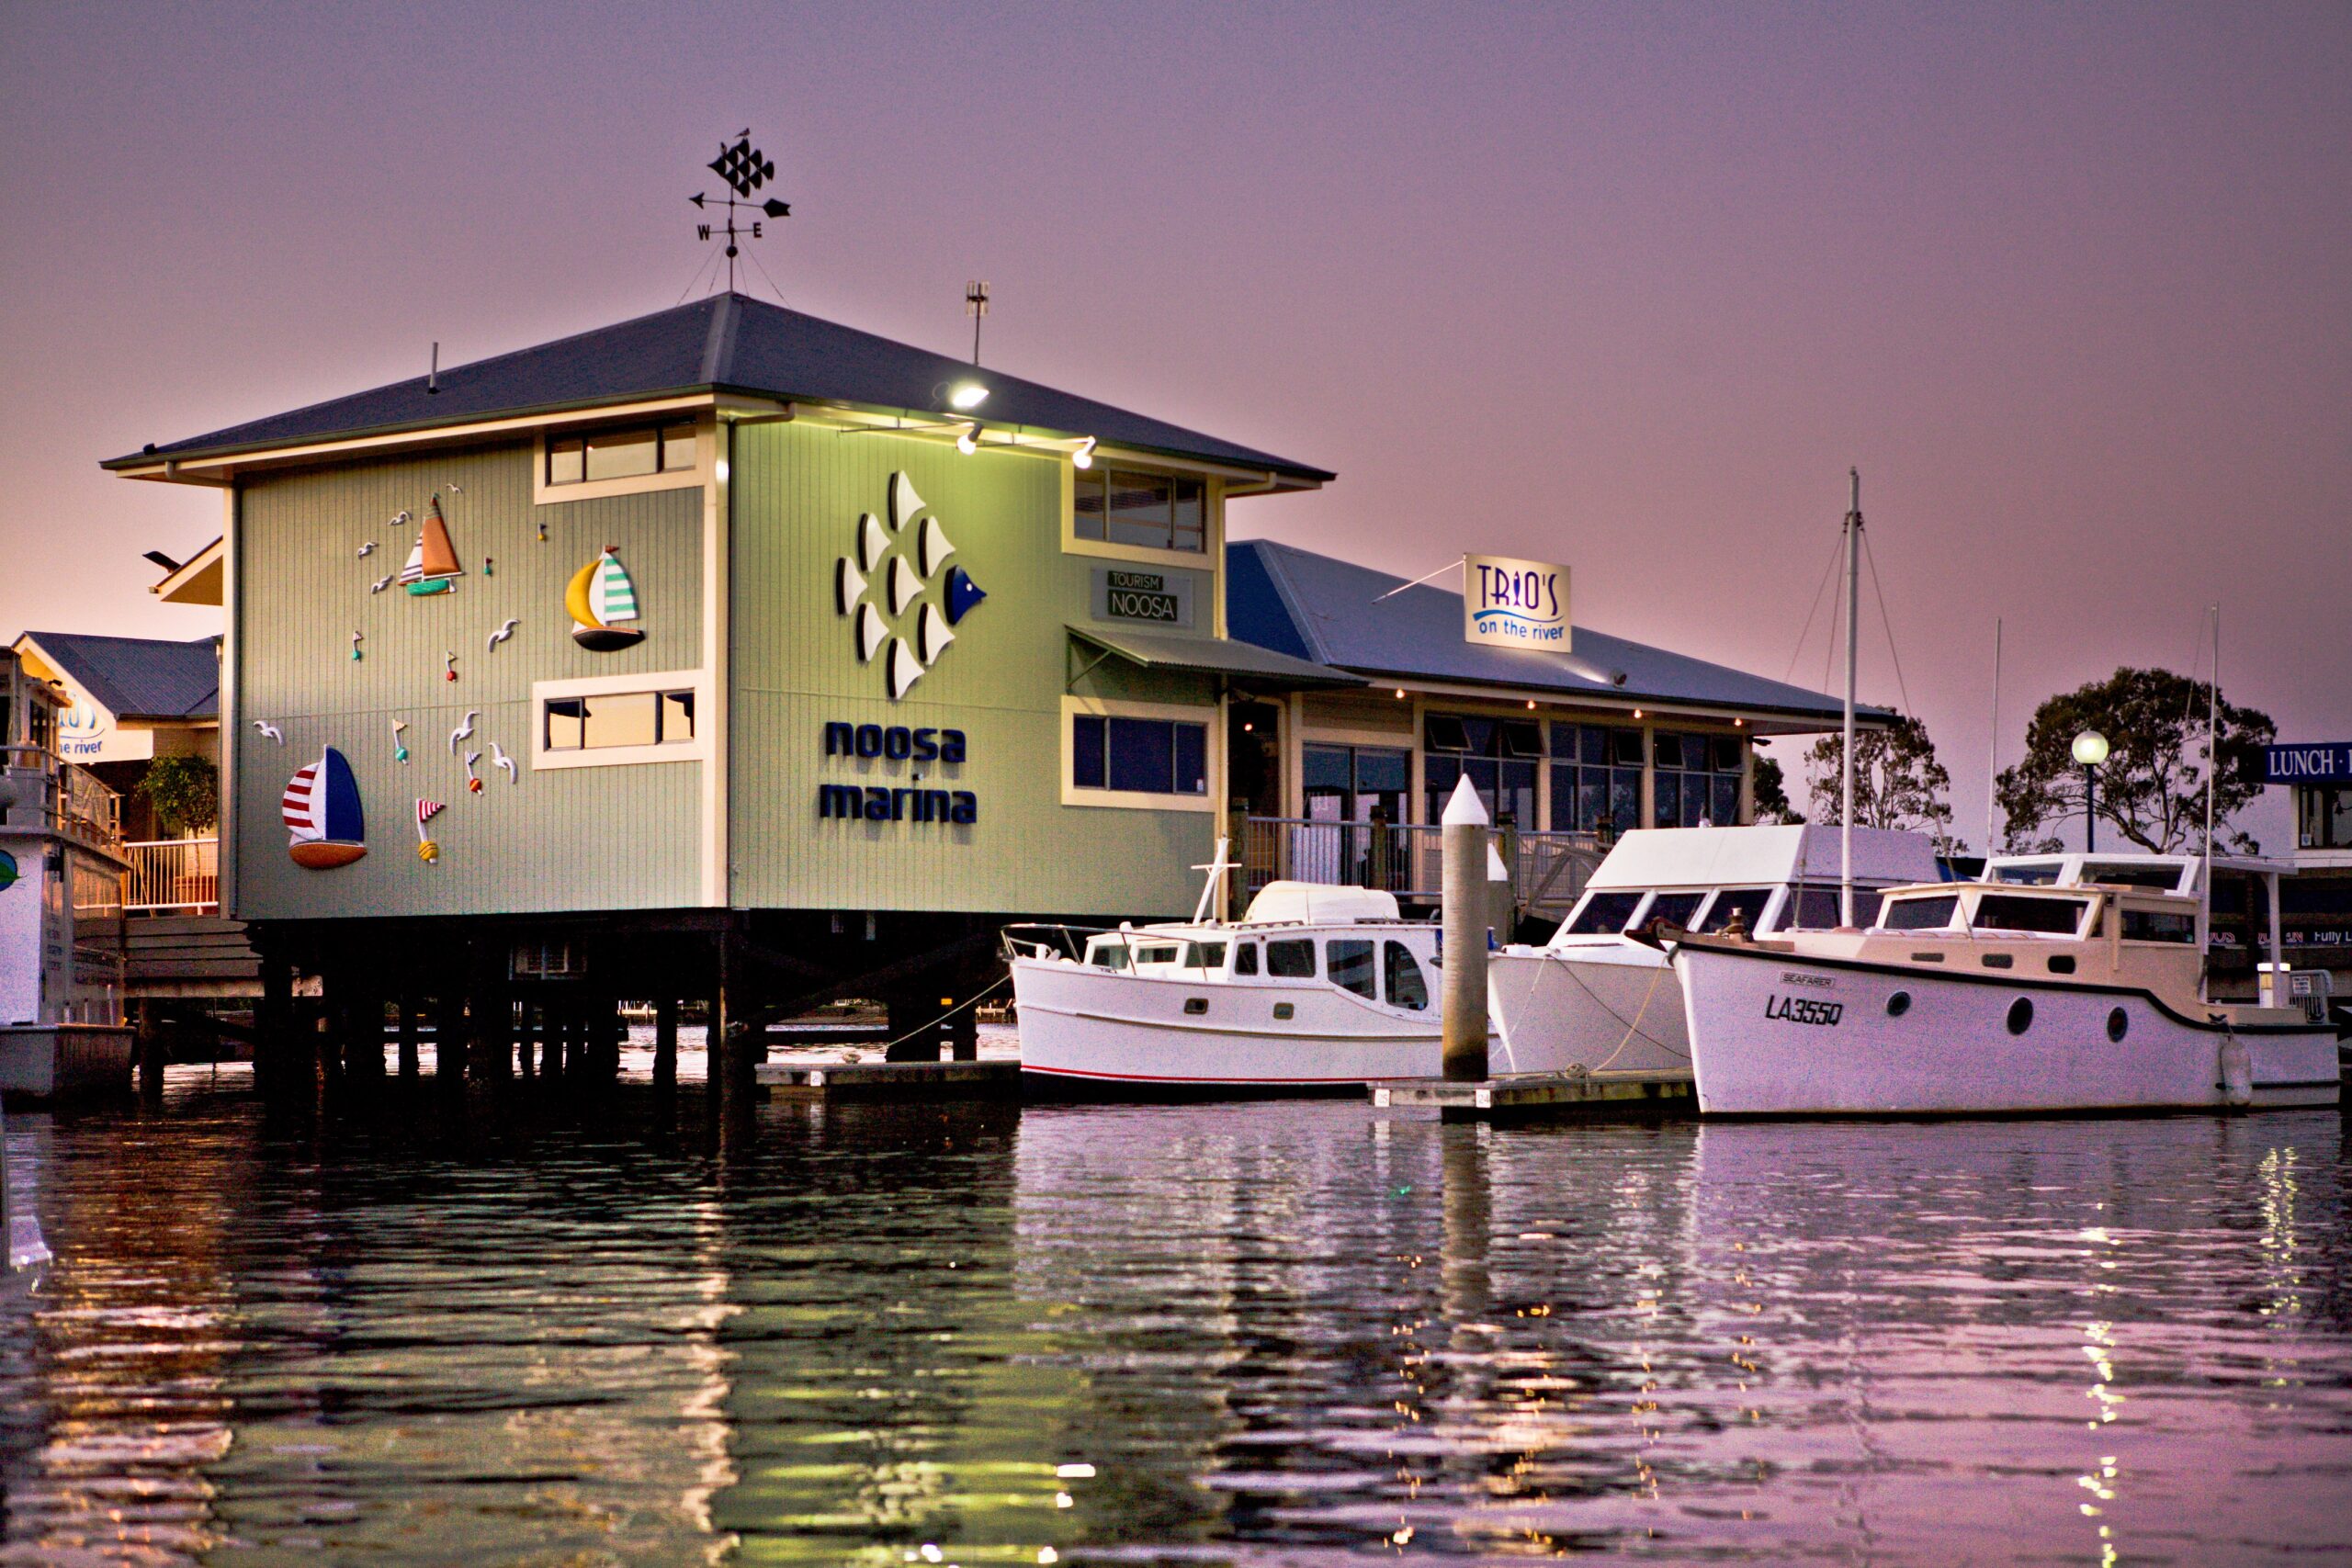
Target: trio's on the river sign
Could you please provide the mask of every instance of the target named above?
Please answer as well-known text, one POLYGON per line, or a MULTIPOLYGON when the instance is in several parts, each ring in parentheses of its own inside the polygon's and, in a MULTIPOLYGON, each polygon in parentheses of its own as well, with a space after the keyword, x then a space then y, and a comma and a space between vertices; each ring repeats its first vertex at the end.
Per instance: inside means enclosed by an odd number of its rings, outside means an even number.
POLYGON ((1564 651, 1570 650, 1569 570, 1561 564, 1477 555, 1464 555, 1463 598, 1466 643, 1564 651))

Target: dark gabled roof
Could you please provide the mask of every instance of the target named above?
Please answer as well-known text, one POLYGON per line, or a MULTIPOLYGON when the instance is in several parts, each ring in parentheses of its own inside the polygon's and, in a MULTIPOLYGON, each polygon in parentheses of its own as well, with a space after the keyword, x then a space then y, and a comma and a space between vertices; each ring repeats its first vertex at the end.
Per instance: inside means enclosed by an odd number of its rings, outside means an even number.
POLYGON ((187 642, 28 630, 23 637, 37 645, 40 657, 62 671, 116 718, 192 719, 218 717, 219 637, 209 637, 187 642))
MULTIPOLYGON (((1432 586, 1415 586, 1383 599, 1404 580, 1265 539, 1228 544, 1227 627, 1230 637, 1302 659, 1373 676, 1459 682, 1624 700, 1699 705, 1837 722, 1842 705, 1821 694, 1576 626, 1569 655, 1472 645, 1464 640, 1461 594, 1432 586)), ((1889 722, 1894 716, 1881 708, 1857 708, 1871 722, 1889 722)))
MULTIPOLYGON (((101 466, 111 469, 188 458, 715 391, 944 414, 944 386, 974 374, 969 364, 736 294, 728 294, 437 373, 437 392, 421 377, 118 457, 101 466)), ((977 415, 992 427, 1016 425, 1069 437, 1091 435, 1109 445, 1256 469, 1319 484, 1335 477, 1325 471, 985 368, 978 373, 991 391, 977 415)))

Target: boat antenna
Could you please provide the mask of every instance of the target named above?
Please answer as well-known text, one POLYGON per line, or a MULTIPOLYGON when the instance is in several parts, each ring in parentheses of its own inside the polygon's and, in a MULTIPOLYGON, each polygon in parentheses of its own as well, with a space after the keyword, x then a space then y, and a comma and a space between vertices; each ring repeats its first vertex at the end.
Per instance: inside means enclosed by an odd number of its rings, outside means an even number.
POLYGON ((1988 863, 1994 852, 1999 748, 1998 727, 1998 700, 2002 657, 2002 619, 1996 616, 1993 668, 1991 711, 1991 739, 1989 750, 1984 853, 1988 863))
POLYGON ((1217 840, 1212 863, 1195 865, 1192 868, 1208 873, 1193 915, 1193 924, 1208 922, 1212 903, 1222 889, 1224 876, 1236 866, 1228 858, 1229 837, 1220 835, 1217 840))
POLYGON ((1840 924, 1849 928, 1855 925, 1852 838, 1855 794, 1855 773, 1858 601, 1860 550, 1863 522, 1860 503, 1859 467, 1850 468, 1851 503, 1845 520, 1846 577, 1846 659, 1842 728, 1840 872, 1840 924))
POLYGON ((980 362, 981 324, 987 315, 989 302, 989 283, 985 280, 967 281, 965 298, 967 314, 973 319, 974 332, 972 364, 977 367, 980 362))

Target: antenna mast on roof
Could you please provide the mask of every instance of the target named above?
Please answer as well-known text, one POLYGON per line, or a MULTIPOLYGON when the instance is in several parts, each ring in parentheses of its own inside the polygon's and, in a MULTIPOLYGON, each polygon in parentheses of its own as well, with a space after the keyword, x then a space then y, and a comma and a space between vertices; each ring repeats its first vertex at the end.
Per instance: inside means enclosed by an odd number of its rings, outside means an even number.
POLYGON ((989 299, 989 283, 986 280, 967 281, 965 298, 967 313, 974 321, 973 365, 978 367, 980 358, 981 321, 987 316, 989 299))
MULTIPOLYGON (((732 194, 715 199, 699 191, 688 198, 695 206, 707 211, 711 205, 722 207, 726 215, 723 229, 729 292, 734 291, 741 240, 763 238, 763 220, 788 217, 790 209, 787 203, 773 198, 757 201, 748 199, 775 175, 775 165, 749 142, 749 128, 738 133, 731 145, 723 141, 718 156, 706 165, 723 180, 732 194), (739 221, 738 212, 763 215, 739 221)), ((706 243, 715 238, 711 222, 697 224, 697 237, 706 243)))

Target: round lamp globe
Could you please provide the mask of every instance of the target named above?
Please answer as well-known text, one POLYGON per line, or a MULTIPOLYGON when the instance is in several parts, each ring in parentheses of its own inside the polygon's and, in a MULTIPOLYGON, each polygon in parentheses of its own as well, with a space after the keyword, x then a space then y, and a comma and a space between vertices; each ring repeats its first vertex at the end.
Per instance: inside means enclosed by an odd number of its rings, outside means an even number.
POLYGON ((2095 767, 2103 763, 2109 756, 2110 748, 2107 739, 2098 731, 2086 729, 2075 737, 2072 745, 2072 756, 2078 764, 2087 767, 2095 767))

